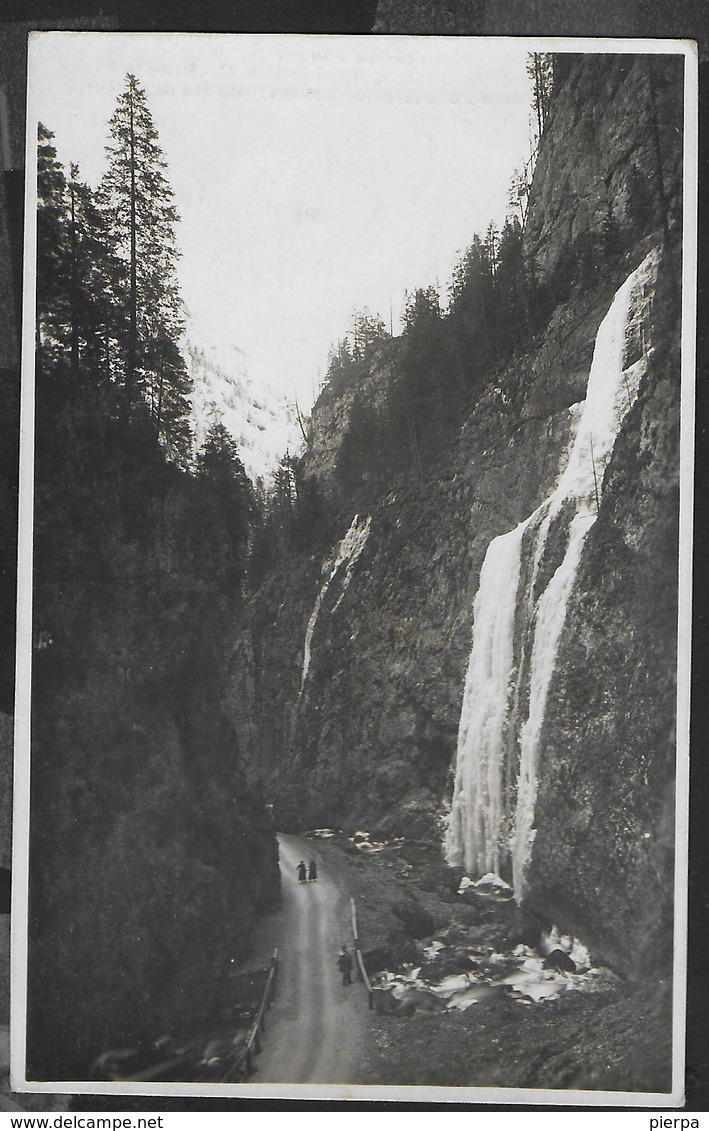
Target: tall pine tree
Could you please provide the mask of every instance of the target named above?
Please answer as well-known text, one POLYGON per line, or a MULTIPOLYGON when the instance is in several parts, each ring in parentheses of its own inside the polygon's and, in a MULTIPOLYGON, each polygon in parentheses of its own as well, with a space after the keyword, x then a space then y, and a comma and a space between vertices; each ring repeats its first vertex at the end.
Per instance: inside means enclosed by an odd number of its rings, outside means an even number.
POLYGON ((120 264, 117 288, 124 316, 117 328, 119 379, 123 384, 128 414, 134 413, 138 405, 147 404, 159 439, 165 444, 173 457, 186 456, 189 442, 188 426, 190 380, 178 345, 184 326, 176 269, 179 255, 175 232, 178 217, 173 201, 173 193, 165 175, 167 167, 143 89, 134 75, 128 73, 125 86, 109 124, 108 167, 100 187, 100 204, 106 217, 111 250, 120 264))
POLYGON ((40 363, 56 359, 68 342, 69 303, 66 288, 67 267, 69 258, 69 245, 67 199, 67 184, 63 168, 57 157, 53 133, 40 123, 38 129, 37 200, 37 268, 36 307, 38 359, 40 363))
POLYGON ((549 53, 535 53, 528 54, 527 61, 527 74, 532 84, 532 102, 536 120, 537 141, 541 138, 549 110, 554 81, 554 55, 549 53))
POLYGON ((95 381, 110 378, 112 374, 111 338, 116 334, 115 325, 122 315, 117 292, 117 282, 120 272, 120 263, 110 250, 106 221, 89 186, 80 180, 78 166, 72 162, 67 183, 68 211, 68 267, 66 283, 69 293, 71 358, 73 371, 88 370, 95 381))

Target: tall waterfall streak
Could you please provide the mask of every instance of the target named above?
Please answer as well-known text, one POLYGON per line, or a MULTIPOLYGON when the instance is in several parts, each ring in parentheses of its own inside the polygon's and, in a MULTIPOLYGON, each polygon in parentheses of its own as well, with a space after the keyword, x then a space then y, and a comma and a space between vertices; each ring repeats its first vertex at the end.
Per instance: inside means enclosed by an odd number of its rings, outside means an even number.
POLYGON ((564 625, 568 600, 576 576, 585 537, 597 516, 586 507, 582 507, 571 522, 567 549, 563 560, 537 603, 536 618, 529 679, 529 713, 520 730, 520 766, 517 790, 517 802, 513 836, 511 847, 513 887, 518 901, 523 896, 524 873, 530 857, 535 833, 533 826, 537 789, 536 773, 538 760, 539 743, 550 683, 554 668, 559 642, 564 625))
MULTIPOLYGON (((342 581, 340 594, 331 611, 335 612, 343 599, 351 581, 355 565, 363 550, 369 535, 371 524, 371 515, 357 525, 357 515, 343 541, 340 545, 342 555, 340 564, 345 562, 345 572, 342 581)), ((333 577, 337 571, 339 563, 333 571, 333 577)))
MULTIPOLYGON (((535 835, 534 822, 540 741, 549 690, 566 617, 568 601, 576 579, 586 536, 597 519, 604 474, 625 417, 634 403, 646 365, 644 344, 639 358, 629 368, 623 369, 625 346, 637 322, 643 319, 646 307, 643 301, 646 284, 656 275, 658 252, 653 250, 619 289, 597 335, 583 412, 567 467, 548 503, 547 512, 536 538, 546 540, 552 520, 559 514, 563 505, 574 508, 567 527, 567 544, 563 559, 537 602, 529 680, 529 711, 520 731, 520 765, 514 828, 511 844, 513 883, 516 900, 521 900, 535 835)), ((536 547, 532 586, 544 551, 536 547)))
POLYGON ((361 521, 359 515, 355 515, 347 533, 337 545, 334 555, 323 563, 322 571, 324 578, 319 591, 307 626, 304 647, 303 663, 299 698, 303 691, 312 658, 312 639, 322 603, 331 583, 344 563, 346 567, 342 583, 342 590, 332 611, 336 610, 342 600, 351 580, 354 567, 365 546, 371 526, 371 515, 361 521))
POLYGON ((493 540, 488 549, 481 573, 479 589, 474 605, 474 640, 467 672, 458 736, 458 748, 454 791, 445 844, 447 862, 477 873, 499 872, 503 795, 504 731, 507 714, 508 692, 513 662, 513 641, 522 538, 527 521, 510 532, 493 540))
POLYGON ((603 477, 620 428, 636 397, 646 362, 644 344, 635 363, 623 370, 625 344, 642 323, 646 309, 643 293, 657 271, 658 251, 653 251, 618 291, 598 331, 584 405, 566 467, 553 493, 519 526, 491 542, 484 562, 474 609, 473 645, 468 667, 459 729, 454 793, 445 842, 446 860, 480 875, 490 871, 499 872, 508 847, 502 843, 504 826, 503 769, 513 706, 523 701, 521 680, 529 680, 529 706, 519 732, 520 762, 514 829, 509 845, 516 899, 521 899, 533 841, 539 745, 546 704, 567 608, 581 558, 585 537, 596 518, 603 477), (566 542, 563 560, 540 596, 535 595, 550 532, 556 521, 566 542), (530 645, 524 645, 520 665, 515 669, 514 643, 516 627, 523 629, 530 625, 530 645), (531 557, 531 569, 524 571, 527 579, 520 592, 522 547, 531 557))

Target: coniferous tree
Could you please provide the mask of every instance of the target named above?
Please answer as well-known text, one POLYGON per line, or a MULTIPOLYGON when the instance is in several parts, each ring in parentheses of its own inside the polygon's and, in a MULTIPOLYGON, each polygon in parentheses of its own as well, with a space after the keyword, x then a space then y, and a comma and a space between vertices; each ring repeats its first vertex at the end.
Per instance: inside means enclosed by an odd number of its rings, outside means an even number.
POLYGON ((495 342, 497 353, 502 356, 523 341, 526 332, 530 330, 530 312, 529 293, 531 285, 522 249, 522 229, 518 219, 508 217, 503 228, 497 235, 495 270, 495 342))
POLYGON ((511 179, 508 196, 508 204, 511 209, 519 211, 519 219, 522 226, 525 224, 531 183, 529 173, 529 162, 524 167, 515 170, 511 179))
POLYGON ((66 278, 69 259, 68 238, 67 185, 63 168, 57 157, 56 149, 53 144, 54 135, 40 123, 38 129, 37 203, 37 275, 36 298, 37 346, 40 360, 56 359, 68 342, 69 304, 66 289, 66 278))
POLYGON ((387 451, 380 434, 380 420, 375 405, 360 389, 356 389, 348 417, 347 430, 342 439, 337 456, 335 477, 345 498, 363 500, 366 495, 367 485, 383 468, 387 451))
POLYGON ((527 59, 527 74, 532 84, 532 104, 536 119, 537 133, 537 139, 541 138, 549 109, 554 79, 554 55, 549 53, 531 53, 527 59))
POLYGON ((120 358, 127 410, 130 414, 140 397, 148 403, 158 436, 176 451, 185 453, 185 421, 189 411, 189 381, 178 343, 184 327, 176 269, 179 252, 174 231, 179 218, 173 203, 173 193, 164 173, 167 167, 144 92, 135 76, 130 73, 109 124, 111 137, 107 147, 108 167, 100 188, 101 205, 106 216, 111 248, 120 265, 117 288, 125 323, 120 329, 120 358))
POLYGON ((399 381, 392 391, 394 401, 399 400, 403 408, 401 440, 419 479, 423 483, 429 458, 437 450, 442 434, 457 417, 459 405, 456 372, 449 346, 437 288, 432 285, 406 295, 403 319, 404 327, 399 381))
POLYGON ((486 229, 485 242, 485 249, 490 272, 493 278, 495 277, 497 268, 497 261, 499 237, 499 233, 492 220, 486 229))
POLYGON ((250 490, 250 482, 239 456, 236 443, 224 424, 220 422, 211 426, 196 460, 197 474, 214 484, 218 484, 230 491, 235 487, 246 493, 250 490))
POLYGON ((150 387, 150 398, 151 412, 154 419, 156 438, 163 444, 170 459, 183 466, 188 466, 192 439, 192 434, 187 414, 189 410, 188 400, 192 387, 192 379, 177 343, 164 332, 160 332, 146 350, 146 356, 154 369, 155 377, 150 387))
POLYGON ((388 335, 384 323, 378 315, 373 315, 366 307, 361 310, 355 310, 352 322, 352 332, 353 344, 352 351, 353 357, 357 359, 364 356, 368 348, 388 335))
POLYGON ((474 386, 486 370, 493 355, 494 344, 492 330, 493 290, 493 272, 489 257, 489 245, 476 234, 471 244, 454 270, 449 292, 450 302, 450 316, 455 330, 456 346, 465 382, 470 387, 474 386))
POLYGON ((328 359, 328 365, 326 373, 326 382, 331 382, 350 366, 353 360, 353 356, 351 346, 346 336, 330 348, 328 359))
POLYGON ((290 551, 292 538, 298 518, 299 492, 296 459, 287 451, 280 461, 274 475, 272 486, 266 499, 254 505, 254 519, 255 535, 251 544, 250 569, 252 582, 258 587, 273 562, 290 551))
POLYGON ((287 451, 280 461, 274 476, 274 482, 272 494, 273 503, 276 510, 280 512, 290 520, 297 501, 297 485, 295 471, 295 460, 287 451))
POLYGON ((105 219, 89 186, 80 180, 78 166, 72 163, 67 184, 69 265, 68 274, 72 368, 89 370, 95 377, 111 378, 113 371, 111 342, 116 336, 121 310, 117 295, 117 282, 121 266, 111 253, 105 219))
POLYGON ((197 512, 193 519, 191 535, 199 544, 196 552, 203 557, 205 553, 209 555, 203 574, 220 583, 220 588, 226 592, 237 583, 243 574, 246 547, 248 542, 255 502, 252 486, 239 455, 235 441, 221 422, 211 427, 196 460, 196 475, 198 490, 196 498, 197 512))
POLYGON ((37 382, 35 439, 32 756, 32 903, 29 949, 28 1048, 33 1072, 46 1079, 84 1076, 110 1036, 127 1043, 149 1041, 155 1026, 200 1018, 227 944, 240 936, 242 951, 258 894, 250 895, 254 838, 235 771, 232 733, 220 705, 219 677, 225 609, 234 608, 246 567, 254 495, 232 440, 222 427, 212 430, 195 468, 177 468, 174 449, 185 439, 184 398, 189 385, 170 305, 174 276, 156 248, 162 227, 152 229, 136 191, 134 241, 121 242, 117 212, 82 183, 75 165, 66 177, 46 128, 39 135, 38 184, 37 382), (135 370, 126 390, 130 327, 131 242, 135 242, 135 370), (187 993, 180 975, 199 944, 206 976, 187 993), (204 915, 179 914, 201 902, 204 915), (66 1041, 60 1018, 72 1017, 66 1041), (120 937, 119 950, 105 944, 120 937))

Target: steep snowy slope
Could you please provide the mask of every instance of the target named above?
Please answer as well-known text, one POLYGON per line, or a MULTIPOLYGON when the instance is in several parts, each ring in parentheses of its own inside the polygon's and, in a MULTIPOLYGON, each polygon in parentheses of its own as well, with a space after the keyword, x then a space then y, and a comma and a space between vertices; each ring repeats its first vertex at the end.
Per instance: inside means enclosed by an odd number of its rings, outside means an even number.
POLYGON ((227 338, 203 333, 197 325, 189 324, 183 348, 186 361, 194 382, 192 420, 196 452, 203 445, 207 432, 216 423, 223 423, 238 445, 240 456, 249 476, 255 481, 262 480, 267 486, 280 459, 287 450, 296 451, 301 441, 295 407, 285 394, 263 383, 257 383, 249 376, 246 358, 242 350, 227 338))

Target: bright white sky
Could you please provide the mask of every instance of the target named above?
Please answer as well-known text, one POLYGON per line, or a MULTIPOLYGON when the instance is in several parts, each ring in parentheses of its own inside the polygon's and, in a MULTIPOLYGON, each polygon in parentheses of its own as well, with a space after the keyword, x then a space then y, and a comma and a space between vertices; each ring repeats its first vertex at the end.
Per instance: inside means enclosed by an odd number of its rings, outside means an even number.
POLYGON ((405 291, 438 281, 444 292, 457 256, 490 221, 504 222, 510 178, 529 156, 530 85, 524 68, 528 46, 521 41, 425 38, 57 32, 35 34, 30 49, 30 121, 40 120, 55 134, 59 159, 78 162, 82 178, 95 186, 103 173, 107 125, 127 72, 134 72, 144 88, 159 135, 181 220, 178 230, 182 295, 199 329, 201 344, 231 342, 244 350, 249 376, 284 390, 309 408, 319 373, 324 374, 329 346, 348 331, 353 309, 366 306, 389 323, 391 301, 396 334, 405 291))

